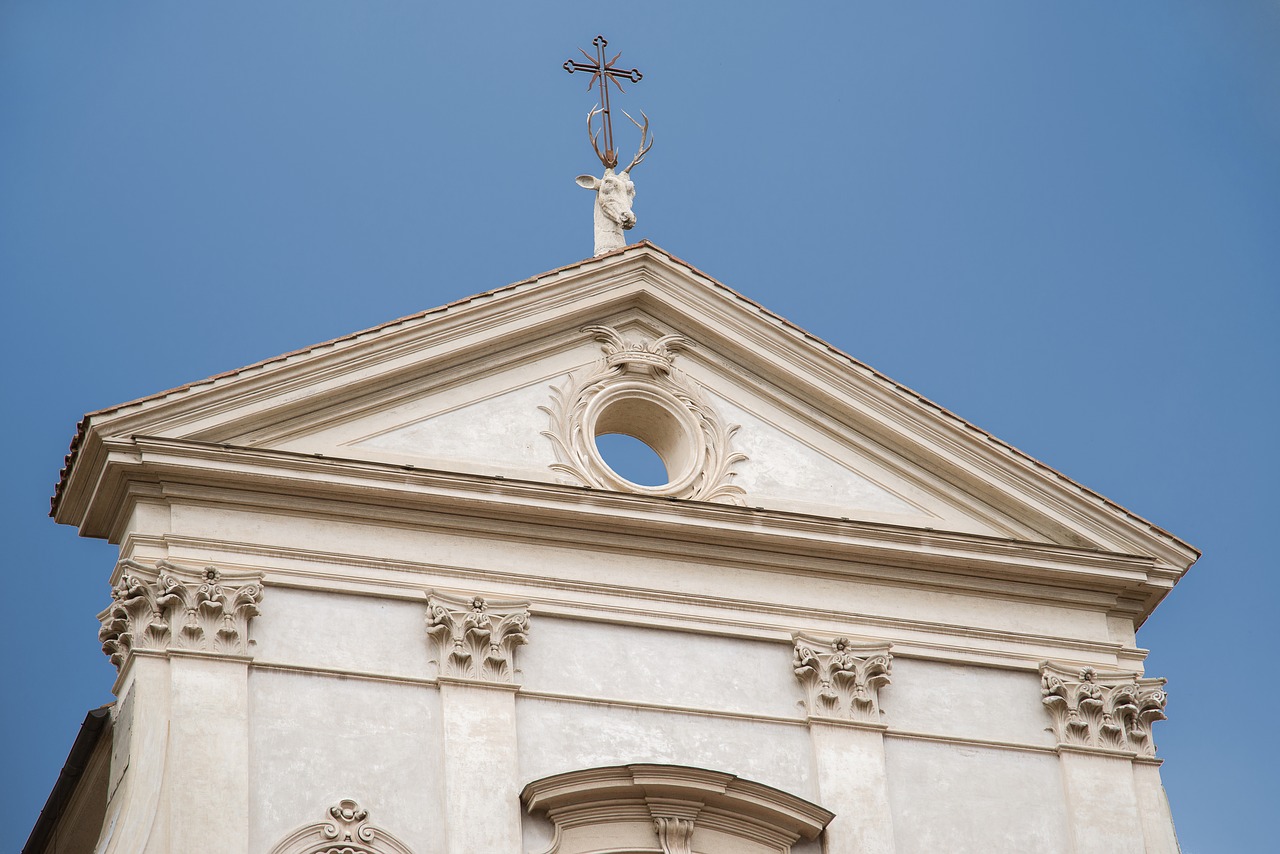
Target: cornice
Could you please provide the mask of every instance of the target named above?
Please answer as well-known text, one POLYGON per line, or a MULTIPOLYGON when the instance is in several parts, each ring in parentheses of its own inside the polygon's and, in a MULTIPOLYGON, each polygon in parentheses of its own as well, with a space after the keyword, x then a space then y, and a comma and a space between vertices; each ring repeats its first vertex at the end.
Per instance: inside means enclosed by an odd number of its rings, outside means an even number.
POLYGON ((491 531, 495 524, 535 524, 525 535, 555 537, 558 529, 633 536, 638 547, 665 541, 727 549, 839 560, 855 575, 871 564, 931 574, 943 573, 1102 592, 1152 605, 1171 586, 1152 558, 1050 544, 903 527, 693 501, 656 498, 545 483, 429 470, 391 464, 153 437, 135 437, 130 440, 105 443, 100 478, 80 525, 83 536, 115 537, 117 522, 129 512, 129 492, 147 483, 146 492, 154 493, 154 486, 240 490, 251 507, 254 494, 270 497, 271 506, 282 510, 292 502, 322 501, 329 515, 359 517, 371 507, 410 515, 429 513, 432 526, 468 527, 468 520, 482 519, 491 531))
MULTIPOLYGON (((681 558, 712 566, 827 579, 857 578, 884 585, 1094 611, 1111 610, 1117 597, 1104 591, 937 572, 924 568, 859 562, 846 555, 835 558, 730 547, 715 543, 691 543, 672 538, 631 541, 582 529, 555 527, 529 528, 523 525, 494 522, 488 528, 470 517, 422 519, 416 511, 362 505, 343 514, 325 512, 325 508, 305 499, 296 505, 282 506, 256 494, 257 501, 246 500, 244 492, 235 494, 235 502, 216 491, 175 487, 165 491, 167 500, 198 506, 273 509, 276 514, 359 522, 374 522, 388 528, 404 527, 419 531, 451 532, 513 544, 569 545, 613 554, 681 558)), ((555 576, 401 559, 389 559, 358 554, 175 534, 146 535, 130 534, 121 544, 123 553, 161 558, 170 553, 217 554, 220 560, 237 562, 259 557, 289 577, 297 560, 306 561, 305 577, 332 577, 331 570, 310 569, 325 564, 347 578, 349 569, 359 568, 361 581, 372 581, 377 571, 447 573, 450 578, 493 578, 555 590, 612 590, 609 584, 593 581, 585 587, 571 579, 555 576)), ((643 596, 644 588, 625 588, 643 596)), ((375 595, 396 595, 393 589, 375 595)), ((711 601, 704 594, 695 601, 711 601)), ((672 592, 676 601, 686 598, 672 592)))

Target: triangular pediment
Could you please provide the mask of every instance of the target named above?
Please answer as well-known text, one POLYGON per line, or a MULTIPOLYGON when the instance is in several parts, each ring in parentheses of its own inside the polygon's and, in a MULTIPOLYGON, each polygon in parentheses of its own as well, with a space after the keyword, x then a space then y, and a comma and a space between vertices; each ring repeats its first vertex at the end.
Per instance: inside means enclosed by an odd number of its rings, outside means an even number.
POLYGON ((208 381, 89 416, 91 438, 142 435, 525 481, 737 505, 823 517, 1160 556, 1172 565, 1193 560, 1195 551, 814 338, 648 243, 208 381), (673 489, 637 488, 610 475, 590 453, 595 432, 631 432, 662 452, 673 489))
POLYGON ((688 456, 710 445, 708 458, 733 460, 723 467, 721 495, 688 491, 669 494, 777 510, 1001 536, 1030 535, 1024 526, 988 508, 976 508, 923 481, 913 467, 862 437, 859 448, 849 443, 849 431, 789 393, 753 375, 749 366, 701 344, 694 325, 676 326, 640 309, 628 308, 558 328, 543 329, 530 341, 509 344, 510 352, 494 353, 449 380, 352 412, 334 409, 323 423, 305 420, 242 433, 208 434, 207 439, 231 444, 533 481, 625 491, 631 487, 610 481, 588 445, 600 426, 590 423, 596 388, 607 394, 614 385, 624 386, 613 407, 633 407, 631 418, 603 432, 628 432, 657 448, 664 443, 645 423, 664 416, 661 406, 645 407, 647 393, 669 400, 671 421, 707 419, 708 428, 679 431, 666 457, 688 456), (620 340, 637 345, 679 335, 683 346, 662 376, 611 367, 595 328, 612 330, 620 340), (582 462, 577 468, 571 461, 575 435, 582 462), (577 386, 585 387, 574 401, 563 400, 577 386), (695 408, 680 405, 686 396, 696 401, 695 408), (560 437, 556 433, 556 420, 564 421, 560 437))

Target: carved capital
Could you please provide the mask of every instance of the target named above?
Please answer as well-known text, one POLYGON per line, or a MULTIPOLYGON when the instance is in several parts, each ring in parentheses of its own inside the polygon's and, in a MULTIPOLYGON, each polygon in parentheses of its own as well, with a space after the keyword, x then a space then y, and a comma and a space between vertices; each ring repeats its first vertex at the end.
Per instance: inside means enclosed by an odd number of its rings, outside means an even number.
POLYGON ((480 597, 458 598, 430 591, 427 595, 426 631, 435 643, 441 676, 499 683, 514 683, 515 648, 528 640, 529 621, 528 602, 488 601, 480 597))
POLYGON ((413 854, 406 845, 382 829, 368 824, 369 812, 352 799, 344 799, 328 810, 328 819, 298 829, 272 849, 271 854, 413 854))
POLYGON ((601 342, 604 356, 592 366, 571 374, 564 386, 552 388, 552 405, 539 408, 550 416, 550 429, 542 433, 552 442, 557 460, 549 467, 583 486, 654 496, 744 505, 744 490, 732 482, 735 466, 748 458, 732 449, 732 439, 739 426, 724 423, 698 384, 674 366, 676 354, 692 345, 680 335, 666 335, 654 340, 627 337, 612 327, 590 326, 582 330, 601 342), (627 433, 649 445, 662 459, 669 477, 668 483, 652 486, 636 484, 618 475, 602 458, 596 445, 597 436, 610 433, 627 433))
POLYGON ((878 703, 878 688, 890 682, 891 664, 890 645, 886 643, 855 644, 846 638, 823 641, 795 634, 793 665, 794 672, 806 689, 809 717, 830 718, 877 724, 881 723, 881 714, 878 703))
POLYGON ((1041 665, 1043 703, 1052 715, 1054 731, 1061 745, 1124 751, 1147 757, 1156 755, 1150 728, 1153 721, 1165 719, 1164 709, 1167 699, 1162 678, 1142 678, 1130 671, 1099 671, 1092 668, 1072 668, 1044 661, 1041 665))
POLYGON ((248 630, 251 619, 260 613, 258 609, 263 593, 260 576, 245 574, 225 574, 213 567, 190 571, 161 560, 151 568, 132 561, 125 561, 127 569, 113 589, 111 605, 98 615, 101 625, 99 636, 103 651, 119 670, 135 650, 188 650, 245 656, 249 647, 248 630))

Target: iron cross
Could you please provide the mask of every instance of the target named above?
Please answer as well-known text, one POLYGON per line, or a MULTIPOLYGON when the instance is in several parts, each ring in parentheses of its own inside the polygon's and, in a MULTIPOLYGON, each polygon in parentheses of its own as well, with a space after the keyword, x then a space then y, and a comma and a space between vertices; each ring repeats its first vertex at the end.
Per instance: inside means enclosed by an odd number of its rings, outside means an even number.
POLYGON ((578 71, 591 72, 588 91, 599 81, 602 111, 602 123, 605 149, 601 159, 607 169, 617 166, 617 153, 613 141, 609 95, 609 83, 616 85, 620 91, 624 91, 618 78, 625 78, 632 82, 639 82, 643 76, 639 70, 634 68, 628 70, 615 68, 614 65, 620 56, 620 52, 606 62, 605 48, 609 44, 603 35, 597 35, 592 42, 596 49, 596 55, 594 59, 584 50, 579 50, 588 61, 585 63, 570 59, 564 62, 563 67, 571 74, 578 71))

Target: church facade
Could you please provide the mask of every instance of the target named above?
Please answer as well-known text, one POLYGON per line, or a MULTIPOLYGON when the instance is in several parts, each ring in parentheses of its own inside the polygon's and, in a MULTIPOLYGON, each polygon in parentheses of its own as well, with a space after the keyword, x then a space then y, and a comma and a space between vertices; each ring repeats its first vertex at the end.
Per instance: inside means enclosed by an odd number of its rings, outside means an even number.
POLYGON ((1136 630, 1199 555, 1185 543, 861 364, 647 242, 436 309, 89 416, 81 424, 52 507, 57 521, 120 546, 98 640, 119 671, 111 707, 96 711, 77 742, 80 774, 52 797, 28 851, 436 854, 922 854, 926 852, 1178 852, 1151 727, 1165 715, 1163 680, 1145 675, 1136 630), (627 481, 601 456, 597 436, 631 434, 662 457, 668 482, 651 487, 627 481))

